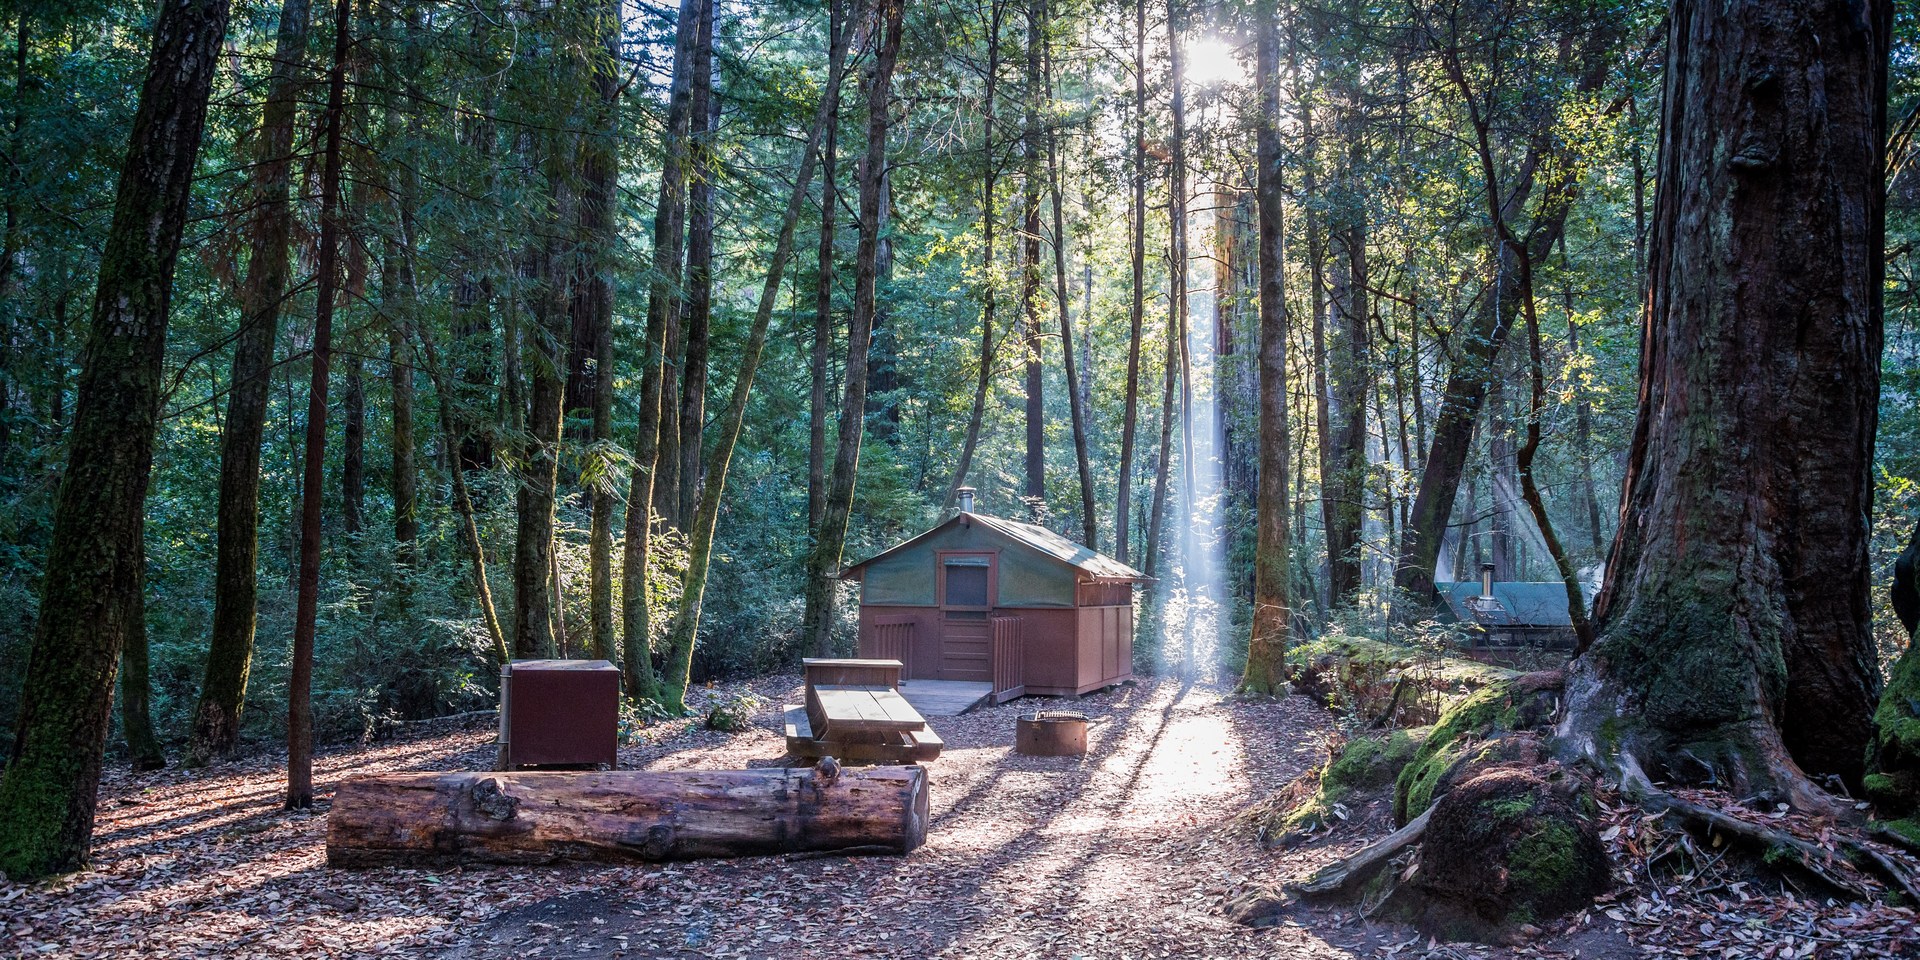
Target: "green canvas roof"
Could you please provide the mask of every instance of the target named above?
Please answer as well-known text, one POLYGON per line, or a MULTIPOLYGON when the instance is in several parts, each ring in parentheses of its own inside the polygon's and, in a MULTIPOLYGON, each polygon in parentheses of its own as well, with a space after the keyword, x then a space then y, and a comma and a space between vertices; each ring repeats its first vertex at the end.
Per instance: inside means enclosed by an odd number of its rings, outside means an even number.
POLYGON ((940 531, 964 520, 969 520, 1011 542, 1081 571, 1095 578, 1144 582, 1153 579, 1127 565, 1038 525, 975 513, 961 513, 933 528, 877 554, 849 566, 839 574, 842 579, 859 579, 862 568, 876 561, 909 549, 940 531))
POLYGON ((1477 581, 1440 583, 1436 585, 1455 617, 1463 621, 1491 626, 1542 627, 1572 627, 1565 584, 1557 582, 1523 582, 1503 581, 1493 583, 1493 603, 1478 602, 1482 585, 1477 581))

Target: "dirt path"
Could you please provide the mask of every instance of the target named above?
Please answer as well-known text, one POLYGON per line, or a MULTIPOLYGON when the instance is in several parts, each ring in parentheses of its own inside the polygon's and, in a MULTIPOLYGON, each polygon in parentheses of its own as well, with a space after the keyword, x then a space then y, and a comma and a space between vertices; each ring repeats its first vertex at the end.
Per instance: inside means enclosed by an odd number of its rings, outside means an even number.
MULTIPOLYGON (((1151 682, 1090 697, 1075 705, 1096 718, 1086 758, 1026 758, 1010 752, 1015 713, 1035 708, 1028 700, 940 722, 949 750, 931 767, 934 822, 926 846, 905 858, 710 861, 660 866, 331 871, 323 865, 324 816, 279 811, 280 772, 270 759, 196 775, 114 776, 104 789, 94 871, 49 888, 0 887, 0 956, 33 952, 57 956, 430 956, 451 958, 558 957, 1056 957, 1117 958, 1281 956, 1309 958, 1380 955, 1409 936, 1332 913, 1304 916, 1307 925, 1249 931, 1217 916, 1220 901, 1249 882, 1274 882, 1334 855, 1333 849, 1272 855, 1243 832, 1224 829, 1245 803, 1279 788, 1322 757, 1329 717, 1304 699, 1259 703, 1225 699, 1219 690, 1151 682)), ((771 702, 754 731, 729 736, 676 724, 655 743, 623 751, 623 765, 659 769, 764 765, 781 757, 774 707, 798 688, 794 678, 771 678, 753 685, 771 702)), ((491 731, 476 727, 403 743, 327 754, 317 771, 325 797, 341 775, 395 769, 480 769, 489 758, 491 731)))

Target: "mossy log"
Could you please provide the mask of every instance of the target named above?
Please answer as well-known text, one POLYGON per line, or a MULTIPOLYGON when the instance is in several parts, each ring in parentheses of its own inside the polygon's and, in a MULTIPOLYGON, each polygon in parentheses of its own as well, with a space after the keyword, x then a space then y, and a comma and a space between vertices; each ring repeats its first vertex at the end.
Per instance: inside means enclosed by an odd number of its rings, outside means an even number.
POLYGON ((651 861, 835 851, 907 853, 924 843, 928 822, 927 776, 920 767, 884 767, 860 770, 778 768, 732 771, 648 771, 389 774, 350 779, 339 786, 329 817, 327 845, 328 865, 347 868, 468 862, 534 864, 562 861, 651 861))

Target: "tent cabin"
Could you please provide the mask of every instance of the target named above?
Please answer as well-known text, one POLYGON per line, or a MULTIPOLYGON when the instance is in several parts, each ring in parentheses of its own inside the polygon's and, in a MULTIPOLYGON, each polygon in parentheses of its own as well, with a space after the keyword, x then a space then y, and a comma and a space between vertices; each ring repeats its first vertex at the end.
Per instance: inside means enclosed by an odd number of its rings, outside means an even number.
POLYGON ((1029 694, 1074 696, 1132 678, 1133 585, 1150 579, 1132 568, 1040 526, 972 512, 971 491, 963 492, 960 513, 929 530, 844 570, 840 578, 860 582, 859 653, 861 657, 902 661, 904 678, 990 683, 994 703, 1029 694))
POLYGON ((1493 581, 1492 564, 1485 564, 1480 581, 1439 583, 1437 588, 1444 603, 1440 619, 1475 625, 1473 644, 1474 648, 1570 650, 1576 645, 1565 584, 1556 581, 1536 582, 1493 581))

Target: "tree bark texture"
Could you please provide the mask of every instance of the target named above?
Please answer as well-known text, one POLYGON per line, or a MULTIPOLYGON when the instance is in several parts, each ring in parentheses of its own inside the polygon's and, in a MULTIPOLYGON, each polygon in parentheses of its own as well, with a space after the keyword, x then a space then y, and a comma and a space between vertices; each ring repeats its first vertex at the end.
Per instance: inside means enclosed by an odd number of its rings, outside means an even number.
POLYGON ((908 853, 923 844, 930 819, 926 770, 915 765, 858 769, 774 768, 734 771, 614 771, 571 773, 402 773, 354 778, 340 784, 328 819, 327 856, 329 866, 353 868, 469 863, 522 865, 572 861, 657 861, 835 851, 908 853))
POLYGON ((1258 212, 1259 340, 1259 455, 1251 634, 1240 687, 1249 693, 1271 695, 1285 690, 1285 655, 1289 632, 1290 551, 1288 490, 1290 445, 1287 379, 1287 327, 1283 249, 1285 231, 1279 105, 1279 40, 1276 3, 1263 3, 1256 45, 1256 79, 1261 113, 1256 131, 1256 197, 1258 212))
MULTIPOLYGON (((1083 541, 1090 549, 1099 550, 1098 509, 1089 450, 1090 412, 1082 378, 1091 374, 1076 361, 1074 327, 1070 313, 1066 268, 1066 246, 1057 129, 1048 135, 1048 166, 1052 219, 1053 255, 1055 271, 1055 290, 1061 334, 1061 354, 1067 389, 1076 466, 1079 484, 1083 541)), ((1050 47, 1046 53, 1046 87, 1048 100, 1053 99, 1052 57, 1050 47)), ((1083 313, 1083 322, 1091 319, 1083 313)))
POLYGON ((161 391, 161 376, 171 288, 216 60, 228 23, 226 0, 185 0, 164 4, 158 13, 147 75, 135 114, 105 245, 68 443, 68 464, 57 495, 43 588, 12 753, 0 786, 0 870, 16 881, 79 869, 87 858, 117 663, 138 609, 144 582, 141 532, 161 391))
POLYGON ((615 504, 612 462, 614 390, 613 369, 614 261, 618 243, 616 209, 620 154, 618 113, 621 77, 619 4, 609 3, 602 8, 600 46, 588 56, 590 128, 582 138, 580 226, 582 237, 582 261, 576 275, 575 307, 585 314, 575 319, 575 348, 580 348, 581 328, 589 329, 586 346, 591 352, 586 389, 591 410, 591 437, 598 466, 587 479, 589 504, 589 652, 593 658, 617 662, 612 560, 612 533, 615 504))
POLYGON ((692 121, 700 131, 694 139, 689 201, 689 220, 681 382, 678 404, 680 461, 674 519, 683 529, 692 520, 699 500, 713 292, 714 179, 719 169, 713 153, 720 115, 720 103, 714 82, 715 65, 712 4, 706 5, 695 67, 692 121))
POLYGON ((875 307, 880 219, 890 117, 890 89, 901 40, 902 0, 882 0, 875 12, 878 23, 876 59, 868 82, 868 123, 866 153, 860 167, 858 212, 860 232, 855 259, 855 289, 849 323, 847 359, 844 374, 844 399, 839 418, 839 436, 823 518, 809 562, 802 630, 816 656, 830 653, 838 572, 854 495, 864 423, 867 377, 867 358, 875 307))
POLYGON ((1809 808, 1820 804, 1802 772, 1859 778, 1878 679, 1870 630, 1868 540, 1881 347, 1884 104, 1893 4, 1885 2, 1707 3, 1677 0, 1670 18, 1639 410, 1629 454, 1622 521, 1597 609, 1600 637, 1572 666, 1565 728, 1587 746, 1673 782, 1713 781, 1742 796, 1771 790, 1809 808))
POLYGON ((943 502, 943 509, 952 508, 959 490, 966 483, 984 420, 995 354, 995 326, 997 322, 997 296, 995 246, 997 213, 996 192, 1000 167, 994 136, 996 99, 1000 66, 1000 45, 1006 0, 989 0, 988 61, 984 84, 982 156, 983 166, 981 217, 982 241, 982 277, 979 286, 981 337, 974 396, 967 428, 955 472, 943 502))
POLYGON ((221 450, 213 615, 205 671, 189 741, 188 763, 195 766, 231 755, 236 745, 254 645, 258 586, 257 579, 261 452, 282 303, 289 284, 290 256, 292 153, 302 66, 310 22, 309 0, 284 0, 250 183, 254 212, 250 226, 248 272, 240 290, 242 326, 236 338, 221 450))
POLYGON ((1042 75, 1043 22, 1046 16, 1044 0, 1028 0, 1027 11, 1025 110, 1021 149, 1023 154, 1021 307, 1024 324, 1024 423, 1025 433, 1023 497, 1029 519, 1037 521, 1045 518, 1046 502, 1045 477, 1046 454, 1043 351, 1040 294, 1040 220, 1042 169, 1039 100, 1043 92, 1042 75))

